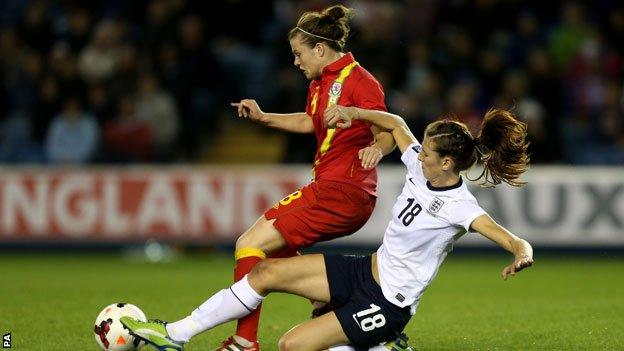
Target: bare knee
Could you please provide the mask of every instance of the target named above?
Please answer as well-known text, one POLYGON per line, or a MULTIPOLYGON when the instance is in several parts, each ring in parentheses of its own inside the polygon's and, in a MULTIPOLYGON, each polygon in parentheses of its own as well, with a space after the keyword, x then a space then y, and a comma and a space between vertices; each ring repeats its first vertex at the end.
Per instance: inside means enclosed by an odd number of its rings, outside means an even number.
POLYGON ((249 248, 253 248, 261 250, 266 254, 269 254, 284 248, 286 244, 285 241, 281 235, 273 225, 274 220, 267 221, 263 216, 257 220, 255 224, 241 235, 236 242, 236 249, 249 248))
POLYGON ((256 264, 249 274, 248 279, 251 285, 261 294, 265 294, 276 290, 283 265, 276 259, 264 259, 256 264))
POLYGON ((239 236, 236 242, 236 249, 245 248, 259 248, 260 240, 263 236, 263 229, 262 225, 256 224, 244 232, 243 234, 239 236))
POLYGON ((250 238, 249 232, 245 232, 241 236, 240 235, 236 241, 235 248, 237 249, 249 247, 253 247, 253 240, 254 239, 250 238))
POLYGON ((293 351, 300 350, 302 349, 302 345, 298 338, 293 335, 289 333, 287 333, 281 337, 278 343, 278 347, 279 351, 293 351))

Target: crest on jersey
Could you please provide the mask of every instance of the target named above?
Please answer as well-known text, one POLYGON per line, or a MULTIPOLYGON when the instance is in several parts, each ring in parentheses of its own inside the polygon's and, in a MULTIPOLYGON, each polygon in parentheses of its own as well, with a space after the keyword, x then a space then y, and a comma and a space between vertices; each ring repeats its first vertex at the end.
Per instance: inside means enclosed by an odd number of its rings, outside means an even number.
POLYGON ((334 82, 331 87, 329 91, 329 94, 333 96, 340 96, 342 87, 342 83, 338 82, 334 82))
POLYGON ((436 213, 441 209, 444 204, 444 201, 437 197, 436 196, 430 204, 428 209, 430 213, 436 213))

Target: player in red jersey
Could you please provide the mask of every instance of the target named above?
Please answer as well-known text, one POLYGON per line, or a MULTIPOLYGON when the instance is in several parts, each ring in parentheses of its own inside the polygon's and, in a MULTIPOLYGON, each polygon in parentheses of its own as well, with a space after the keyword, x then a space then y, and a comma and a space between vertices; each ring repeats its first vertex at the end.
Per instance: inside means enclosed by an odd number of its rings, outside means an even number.
MULTIPOLYGON (((246 275, 258 262, 267 257, 285 257, 295 255, 297 250, 324 241, 352 234, 362 227, 370 217, 375 206, 377 177, 375 168, 382 156, 391 152, 396 145, 390 133, 378 131, 367 122, 359 122, 350 129, 325 128, 323 121, 323 111, 329 106, 336 104, 374 110, 386 110, 383 88, 375 78, 355 61, 352 53, 342 53, 349 31, 348 21, 351 16, 351 9, 338 5, 323 10, 304 13, 288 35, 294 58, 294 63, 310 81, 305 112, 286 114, 264 113, 254 100, 245 99, 231 105, 237 108, 238 116, 275 128, 296 133, 315 133, 318 144, 313 170, 314 181, 281 200, 261 216, 252 227, 240 236, 236 243, 234 276, 236 282, 246 275)), ((216 350, 237 350, 258 351, 257 334, 260 308, 238 321, 236 335, 228 339, 216 350)), ((169 326, 174 329, 178 326, 174 323, 169 326)), ((184 327, 184 319, 179 326, 184 327)))

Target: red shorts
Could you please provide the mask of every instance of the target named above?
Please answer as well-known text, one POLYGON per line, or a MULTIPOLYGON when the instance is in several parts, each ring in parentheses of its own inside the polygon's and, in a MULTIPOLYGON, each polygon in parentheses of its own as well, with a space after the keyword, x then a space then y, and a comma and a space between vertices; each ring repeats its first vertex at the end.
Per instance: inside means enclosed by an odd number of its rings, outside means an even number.
POLYGON ((358 230, 367 222, 373 211, 376 201, 376 197, 357 187, 349 184, 323 180, 318 180, 287 196, 263 214, 267 220, 275 219, 274 226, 281 234, 291 249, 298 249, 310 246, 317 242, 330 240, 352 234, 358 230))

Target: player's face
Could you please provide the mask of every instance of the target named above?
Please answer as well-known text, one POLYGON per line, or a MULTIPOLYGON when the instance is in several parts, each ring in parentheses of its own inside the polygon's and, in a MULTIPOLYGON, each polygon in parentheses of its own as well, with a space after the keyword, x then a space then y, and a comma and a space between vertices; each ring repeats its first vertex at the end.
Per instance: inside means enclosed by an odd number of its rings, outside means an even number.
POLYGON ((298 68, 302 70, 307 79, 311 80, 318 78, 321 74, 322 67, 317 48, 309 46, 301 42, 301 35, 296 35, 290 40, 290 44, 294 57, 294 65, 298 68))
POLYGON ((421 162, 423 173, 426 179, 430 181, 440 177, 443 171, 443 158, 441 158, 438 152, 434 151, 435 146, 429 138, 425 137, 422 144, 422 148, 420 154, 419 152, 418 158, 421 162))

